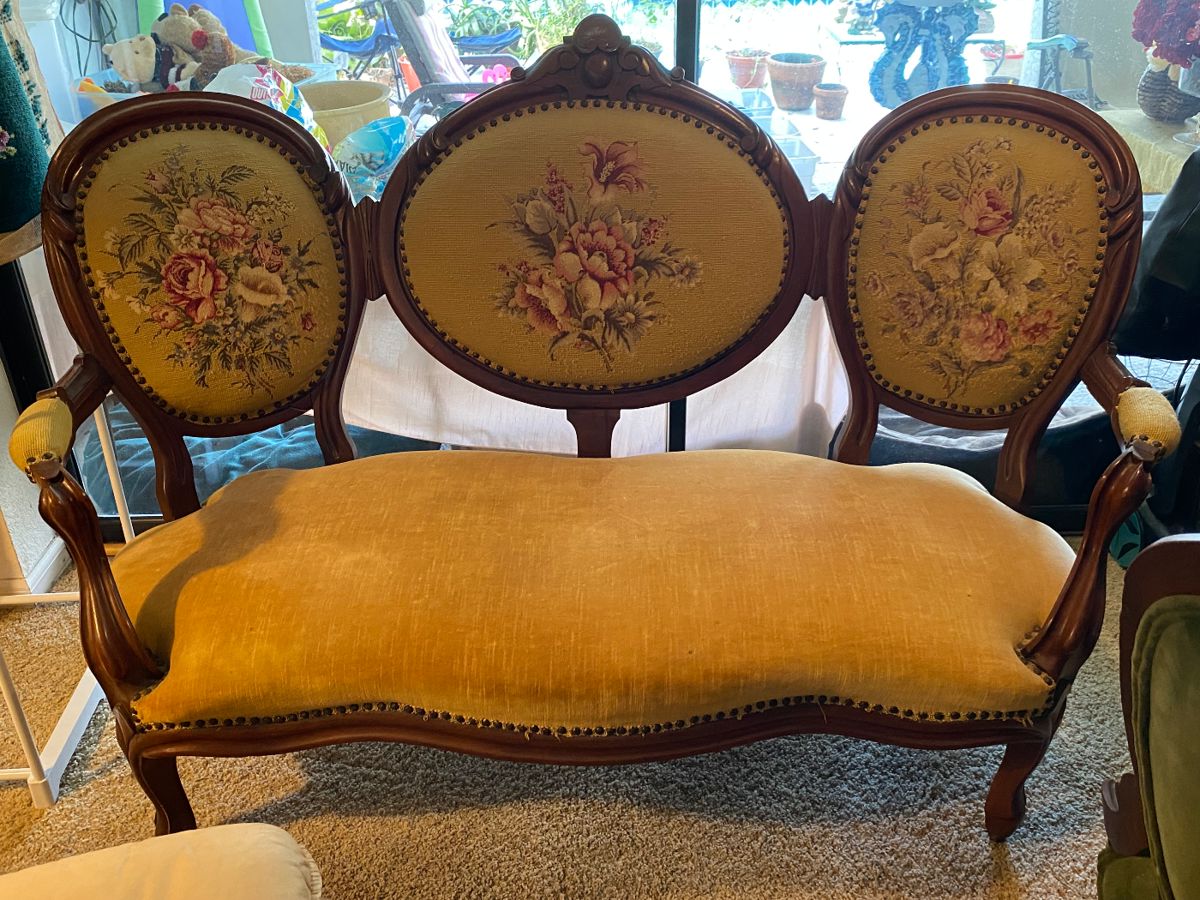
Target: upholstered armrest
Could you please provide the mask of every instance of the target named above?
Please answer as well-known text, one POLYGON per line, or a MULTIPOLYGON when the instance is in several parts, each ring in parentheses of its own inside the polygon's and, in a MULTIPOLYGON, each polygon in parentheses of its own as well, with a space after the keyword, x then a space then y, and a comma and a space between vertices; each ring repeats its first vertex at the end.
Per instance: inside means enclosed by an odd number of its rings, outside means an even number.
POLYGON ((54 387, 39 394, 39 398, 19 416, 9 440, 9 453, 14 464, 34 480, 34 464, 44 462, 61 462, 70 450, 76 429, 101 403, 111 387, 111 381, 93 357, 84 354, 77 357, 72 366, 54 387))
POLYGON ((15 465, 28 475, 32 475, 32 465, 41 460, 62 460, 69 451, 73 439, 74 427, 71 411, 68 405, 56 397, 47 397, 36 401, 19 415, 9 441, 9 454, 15 465))
POLYGON ((1124 447, 1138 441, 1152 447, 1156 459, 1168 455, 1176 449, 1181 437, 1181 427, 1173 408, 1164 395, 1128 372, 1115 356, 1111 345, 1105 345, 1097 350, 1084 366, 1082 377, 1090 392, 1111 416, 1115 434, 1124 447))
POLYGON ((1162 448, 1163 455, 1168 455, 1176 449, 1181 439, 1181 426, 1174 409, 1169 400, 1159 391, 1151 387, 1132 386, 1121 392, 1118 396, 1116 409, 1117 425, 1126 444, 1136 440, 1146 441, 1156 448, 1162 448))

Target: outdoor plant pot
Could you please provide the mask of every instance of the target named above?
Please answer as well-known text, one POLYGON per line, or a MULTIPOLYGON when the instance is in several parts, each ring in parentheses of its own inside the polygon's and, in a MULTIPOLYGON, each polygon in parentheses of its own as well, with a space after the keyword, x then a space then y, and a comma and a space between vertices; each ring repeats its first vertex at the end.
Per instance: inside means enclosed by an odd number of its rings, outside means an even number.
POLYGON ((732 79, 735 86, 741 89, 755 89, 763 87, 767 73, 767 59, 768 55, 766 51, 732 51, 725 54, 732 79))
POLYGON ((812 89, 815 100, 815 113, 818 118, 832 120, 841 118, 848 91, 846 85, 834 83, 819 83, 812 89))
POLYGON ((802 110, 812 107, 814 96, 813 89, 822 79, 827 61, 818 55, 803 53, 778 53, 770 56, 768 60, 772 92, 777 107, 786 110, 802 110))
POLYGON ((335 149, 342 139, 360 127, 390 114, 388 99, 391 90, 387 85, 372 81, 332 81, 306 85, 301 88, 302 94, 311 107, 316 121, 324 129, 331 149, 335 149))

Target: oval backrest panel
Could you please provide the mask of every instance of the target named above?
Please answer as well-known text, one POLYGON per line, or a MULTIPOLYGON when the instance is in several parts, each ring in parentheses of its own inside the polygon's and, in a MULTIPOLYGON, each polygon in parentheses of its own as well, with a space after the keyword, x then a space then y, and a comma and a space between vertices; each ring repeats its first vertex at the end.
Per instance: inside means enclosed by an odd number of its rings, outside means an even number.
POLYGON ((321 193, 299 160, 248 127, 207 125, 202 121, 148 128, 113 144, 96 159, 76 195, 76 253, 96 311, 120 359, 145 393, 167 413, 195 422, 231 422, 265 415, 306 394, 324 374, 346 329, 348 287, 339 236, 321 193))
POLYGON ((1033 399, 1053 376, 1088 314, 1106 254, 1106 184, 1091 150, 1048 124, 1011 116, 941 116, 912 129, 881 153, 863 190, 850 247, 850 308, 859 347, 878 385, 926 405, 971 414, 995 415, 1014 411, 1033 399))
POLYGON ((587 100, 533 105, 493 120, 441 156, 410 192, 401 215, 399 249, 407 291, 427 323, 445 341, 507 379, 544 386, 608 392, 670 380, 719 358, 751 332, 775 305, 788 270, 789 220, 780 196, 754 159, 716 125, 654 104, 587 100))

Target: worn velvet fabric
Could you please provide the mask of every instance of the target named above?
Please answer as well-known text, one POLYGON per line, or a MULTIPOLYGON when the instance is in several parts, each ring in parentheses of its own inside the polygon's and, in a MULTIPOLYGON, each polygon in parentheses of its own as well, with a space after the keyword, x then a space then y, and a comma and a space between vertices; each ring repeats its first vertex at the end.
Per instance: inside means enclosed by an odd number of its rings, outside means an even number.
POLYGON ((786 453, 728 450, 614 459, 578 459, 494 452, 419 452, 370 458, 317 470, 255 472, 220 490, 201 511, 136 538, 112 563, 116 581, 138 633, 170 669, 164 680, 132 704, 143 725, 272 716, 359 703, 394 702, 471 719, 554 728, 618 728, 680 721, 808 694, 861 702, 901 714, 1038 714, 1052 686, 1020 659, 1014 648, 1049 613, 1073 563, 1073 552, 1054 532, 997 502, 975 480, 951 470, 919 463, 871 469, 786 453))
POLYGON ((74 432, 72 415, 68 406, 59 399, 48 398, 35 401, 21 413, 10 437, 9 444, 10 458, 19 469, 27 471, 32 464, 40 459, 62 459, 70 447, 74 432))
POLYGON ((1111 848, 1107 848, 1099 855, 1098 868, 1098 895, 1101 900, 1160 900, 1159 886, 1153 862, 1148 856, 1123 857, 1114 853, 1111 848))
POLYGON ((1200 807, 1200 783, 1196 778, 1200 756, 1200 680, 1196 677, 1200 660, 1200 596, 1180 596, 1161 599, 1146 613, 1139 627, 1132 661, 1134 733, 1140 785, 1150 851, 1163 897, 1184 899, 1200 896, 1200 856, 1196 851, 1199 833, 1196 812, 1200 807))
POLYGON ((1149 440, 1162 446, 1165 454, 1173 453, 1178 446, 1181 438, 1181 424, 1170 401, 1159 391, 1150 387, 1132 387, 1119 394, 1117 407, 1118 419, 1123 438, 1127 442, 1137 438, 1149 440))

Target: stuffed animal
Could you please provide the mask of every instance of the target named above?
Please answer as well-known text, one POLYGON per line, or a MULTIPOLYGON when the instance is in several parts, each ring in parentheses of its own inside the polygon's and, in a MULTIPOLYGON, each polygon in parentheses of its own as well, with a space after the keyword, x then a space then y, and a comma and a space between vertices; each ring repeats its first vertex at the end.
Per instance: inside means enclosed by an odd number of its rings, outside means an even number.
POLYGON ((193 89, 203 90, 223 68, 238 62, 237 51, 238 49, 228 37, 218 32, 208 32, 206 44, 201 52, 200 63, 192 79, 193 89))
POLYGON ((122 79, 137 85, 144 91, 153 92, 190 87, 189 81, 199 67, 199 63, 184 54, 177 62, 174 49, 160 43, 152 36, 144 34, 110 44, 103 45, 102 50, 122 79))
POLYGON ((190 16, 185 7, 175 2, 151 27, 151 33, 162 45, 171 47, 177 59, 185 57, 197 63, 200 61, 200 55, 207 43, 207 33, 197 20, 190 16))
MULTIPOLYGON (((216 15, 198 4, 185 8, 181 3, 173 3, 167 11, 160 16, 152 26, 151 30, 163 43, 171 45, 179 53, 184 53, 199 62, 212 35, 219 35, 229 40, 224 25, 216 15)), ((235 62, 250 60, 259 56, 254 51, 246 50, 231 43, 235 62)))

